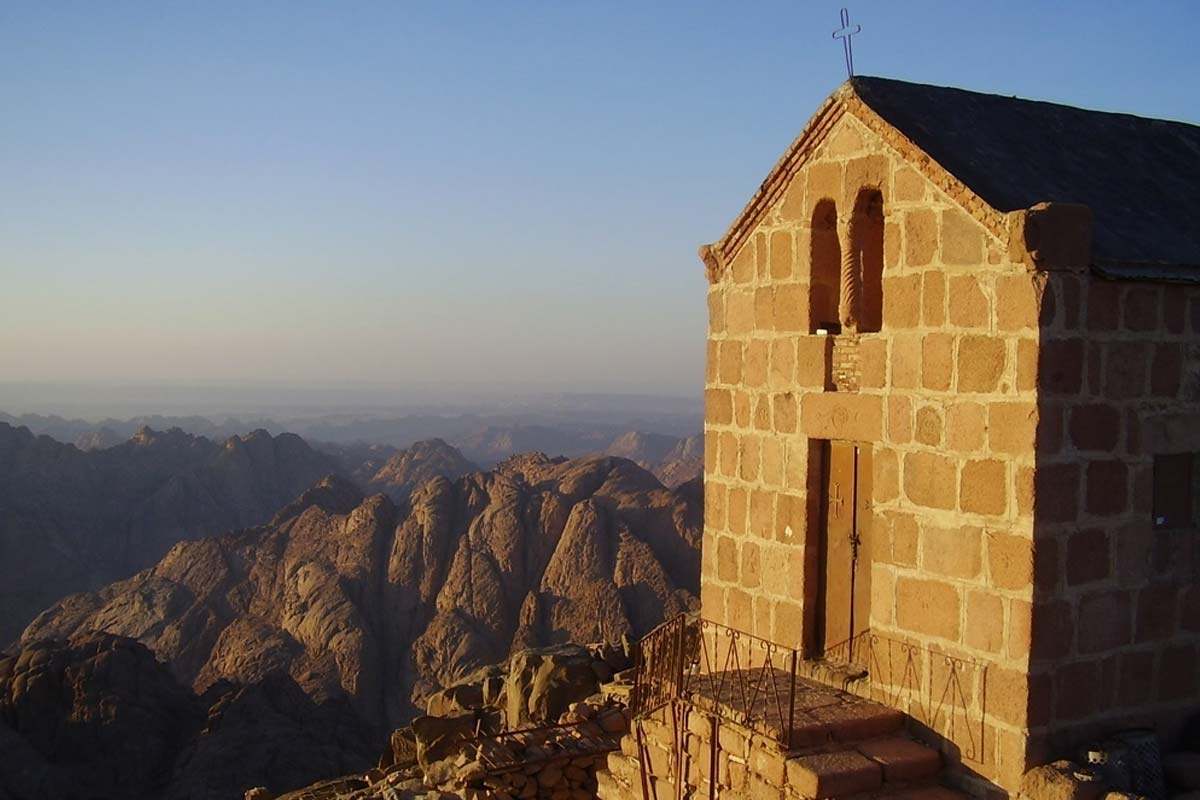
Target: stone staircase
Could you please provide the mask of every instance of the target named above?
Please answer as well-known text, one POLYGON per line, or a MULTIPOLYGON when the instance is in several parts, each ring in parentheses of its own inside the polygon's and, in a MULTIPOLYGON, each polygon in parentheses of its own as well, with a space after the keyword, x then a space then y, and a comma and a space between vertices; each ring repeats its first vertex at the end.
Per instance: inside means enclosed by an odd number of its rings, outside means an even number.
POLYGON ((723 703, 688 702, 664 708, 651 718, 641 719, 641 746, 636 731, 623 737, 620 751, 609 755, 607 771, 598 773, 598 797, 607 800, 643 798, 643 765, 649 799, 674 800, 676 780, 683 782, 681 797, 707 798, 715 776, 717 798, 786 798, 796 800, 903 798, 907 800, 962 800, 966 795, 941 785, 944 764, 938 751, 913 739, 906 733, 906 716, 897 710, 811 680, 799 679, 789 747, 784 746, 783 727, 763 713, 751 728, 734 723, 723 703), (675 749, 682 736, 682 758, 675 749))

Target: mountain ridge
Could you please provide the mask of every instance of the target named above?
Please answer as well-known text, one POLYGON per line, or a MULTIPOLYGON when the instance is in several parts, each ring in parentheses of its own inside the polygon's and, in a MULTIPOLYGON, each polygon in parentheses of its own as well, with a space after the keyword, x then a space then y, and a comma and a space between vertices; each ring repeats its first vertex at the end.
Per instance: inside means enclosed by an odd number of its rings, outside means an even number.
POLYGON ((217 442, 179 430, 157 431, 144 427, 126 442, 104 450, 88 451, 0 422, 0 556, 0 587, 0 643, 12 640, 36 613, 69 592, 98 587, 150 566, 177 541, 267 521, 278 509, 323 476, 340 470, 336 462, 291 433, 272 436, 261 429, 217 442))
POLYGON ((602 456, 572 460, 528 454, 452 479, 439 475, 422 482, 399 504, 382 494, 366 495, 345 477, 325 477, 263 525, 175 545, 155 566, 97 591, 72 594, 41 613, 24 631, 22 643, 45 639, 69 640, 98 630, 137 639, 165 660, 179 681, 200 693, 223 679, 248 684, 283 669, 317 702, 345 697, 376 733, 408 719, 434 691, 521 648, 574 641, 611 641, 640 636, 667 616, 697 606, 702 503, 700 481, 675 490, 664 488, 652 474, 626 459, 602 456))

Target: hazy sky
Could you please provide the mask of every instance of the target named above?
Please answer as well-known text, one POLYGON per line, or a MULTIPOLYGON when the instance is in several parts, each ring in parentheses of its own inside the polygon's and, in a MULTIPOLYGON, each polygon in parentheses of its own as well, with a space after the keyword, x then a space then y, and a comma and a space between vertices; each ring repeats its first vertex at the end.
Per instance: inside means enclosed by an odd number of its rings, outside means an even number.
MULTIPOLYGON (((0 2, 0 382, 349 384, 478 387, 695 393, 702 386, 706 289, 696 246, 718 238, 820 102, 845 77, 840 45, 831 39, 838 3, 402 2, 0 2)), ((853 2, 858 72, 1193 121, 1200 121, 1200 3, 887 2, 853 2)))

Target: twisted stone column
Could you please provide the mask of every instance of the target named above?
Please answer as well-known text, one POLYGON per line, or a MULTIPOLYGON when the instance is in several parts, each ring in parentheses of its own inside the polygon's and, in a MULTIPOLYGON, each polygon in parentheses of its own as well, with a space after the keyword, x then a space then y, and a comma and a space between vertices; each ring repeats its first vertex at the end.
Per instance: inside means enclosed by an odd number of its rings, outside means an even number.
POLYGON ((838 313, 843 332, 855 332, 859 321, 860 311, 860 282, 859 255, 857 251, 854 230, 855 222, 852 213, 850 218, 838 224, 841 253, 840 286, 838 313))

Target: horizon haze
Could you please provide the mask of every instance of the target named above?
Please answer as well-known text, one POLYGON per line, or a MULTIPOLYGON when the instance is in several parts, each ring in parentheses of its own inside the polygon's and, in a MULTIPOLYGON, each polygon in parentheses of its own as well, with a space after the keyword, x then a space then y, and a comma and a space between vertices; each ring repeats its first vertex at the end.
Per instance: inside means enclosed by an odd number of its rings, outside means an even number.
MULTIPOLYGON (((699 397, 704 377, 705 282, 696 246, 718 239, 811 112, 845 78, 835 5, 770 2, 749 9, 721 4, 585 5, 355 4, 269 3, 190 6, 131 3, 98 9, 82 4, 9 5, 0 10, 0 101, 10 112, 0 133, 0 268, 8 300, 0 317, 0 380, 44 395, 46 407, 83 402, 113 386, 155 386, 209 393, 222 387, 266 386, 284 404, 295 387, 380 386, 401 404, 415 393, 602 392, 699 397)), ((1196 117, 1200 88, 1195 81, 1145 78, 1200 73, 1200 57, 1191 45, 1200 11, 1184 2, 1125 7, 905 5, 865 2, 852 6, 857 72, 1168 118, 1196 117), (1138 70, 1112 70, 1113 53, 1138 61, 1138 70)))

